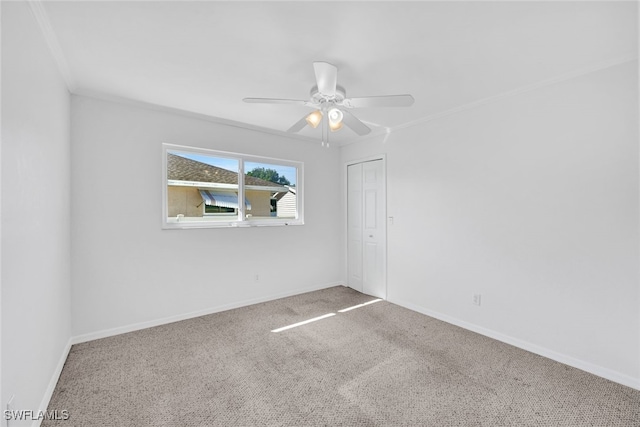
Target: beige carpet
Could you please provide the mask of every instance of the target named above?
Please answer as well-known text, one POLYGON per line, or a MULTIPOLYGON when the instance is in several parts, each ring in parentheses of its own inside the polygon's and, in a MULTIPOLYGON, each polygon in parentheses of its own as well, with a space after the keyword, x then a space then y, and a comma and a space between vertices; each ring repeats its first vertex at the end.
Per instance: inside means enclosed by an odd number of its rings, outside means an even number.
POLYGON ((335 426, 640 426, 640 392, 383 301, 342 313, 336 311, 373 299, 345 287, 337 287, 72 346, 48 410, 69 410, 68 421, 45 421, 42 426, 335 426), (326 314, 337 315, 275 334, 270 330, 326 314))

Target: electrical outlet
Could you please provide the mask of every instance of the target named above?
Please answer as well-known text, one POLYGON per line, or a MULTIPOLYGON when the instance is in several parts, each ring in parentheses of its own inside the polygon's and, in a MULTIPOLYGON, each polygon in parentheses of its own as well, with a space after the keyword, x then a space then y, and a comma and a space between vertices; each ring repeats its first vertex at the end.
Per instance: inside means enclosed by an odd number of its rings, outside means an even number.
POLYGON ((481 294, 474 294, 473 297, 473 304, 477 306, 480 306, 481 304, 481 294))

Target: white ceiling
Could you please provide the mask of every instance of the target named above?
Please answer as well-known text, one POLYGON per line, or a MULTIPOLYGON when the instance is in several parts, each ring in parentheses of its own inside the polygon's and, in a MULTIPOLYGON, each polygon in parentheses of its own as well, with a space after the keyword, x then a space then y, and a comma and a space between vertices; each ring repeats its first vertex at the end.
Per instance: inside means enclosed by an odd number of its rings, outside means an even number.
MULTIPOLYGON (((67 78, 74 93, 121 97, 282 131, 312 110, 300 106, 244 104, 243 97, 266 97, 306 99, 314 82, 313 61, 327 61, 338 66, 338 83, 346 88, 349 97, 412 93, 416 101, 412 107, 352 110, 361 120, 381 125, 376 132, 424 119, 435 114, 561 76, 638 56, 636 3, 626 2, 251 2, 164 2, 128 1, 122 2, 45 2, 44 6, 53 34, 68 69, 67 78)), ((344 129, 331 135, 333 142, 344 143, 358 139, 350 129, 344 129)), ((306 129, 300 135, 320 139, 320 129, 306 129)))

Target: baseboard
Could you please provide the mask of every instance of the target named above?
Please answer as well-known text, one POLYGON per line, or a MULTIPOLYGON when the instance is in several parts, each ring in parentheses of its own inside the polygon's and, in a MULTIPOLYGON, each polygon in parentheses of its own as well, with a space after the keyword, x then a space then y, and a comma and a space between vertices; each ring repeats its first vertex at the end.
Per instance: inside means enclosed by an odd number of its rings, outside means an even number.
POLYGON ((76 344, 117 335, 184 320, 229 310, 255 304, 305 293, 336 286, 344 286, 343 282, 337 282, 311 286, 273 294, 261 297, 249 299, 206 309, 167 317, 145 322, 84 334, 72 337, 71 344, 76 344))
MULTIPOLYGON (((46 411, 49 405, 50 401, 63 369, 65 363, 69 354, 72 344, 72 339, 70 338, 67 343, 64 349, 57 365, 54 371, 39 407, 38 413, 46 411)), ((32 427, 38 427, 41 425, 42 419, 37 420, 33 420, 32 427)))
POLYGON ((640 379, 636 378, 560 353, 492 330, 439 313, 405 301, 393 299, 388 299, 389 302, 463 328, 497 340, 567 365, 635 389, 640 391, 640 379))

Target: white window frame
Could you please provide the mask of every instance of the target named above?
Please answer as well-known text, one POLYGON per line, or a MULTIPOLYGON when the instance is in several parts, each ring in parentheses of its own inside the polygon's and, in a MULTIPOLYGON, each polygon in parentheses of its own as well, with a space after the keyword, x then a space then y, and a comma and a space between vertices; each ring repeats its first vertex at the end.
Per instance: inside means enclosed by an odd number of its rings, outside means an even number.
MULTIPOLYGON (((303 190, 304 162, 215 150, 189 146, 162 143, 162 229, 171 229, 214 228, 238 227, 304 225, 303 207, 303 190), (230 220, 226 221, 217 216, 215 220, 206 221, 207 215, 200 221, 180 221, 176 218, 168 219, 168 188, 170 184, 167 174, 167 155, 168 151, 175 151, 205 155, 224 158, 238 161, 238 186, 228 185, 238 192, 238 214, 228 216, 230 220), (262 218, 246 217, 244 210, 244 201, 245 197, 244 180, 244 165, 245 161, 295 167, 296 169, 296 218, 280 218, 276 217, 262 218)), ((186 183, 195 187, 207 187, 202 183, 186 183)))

